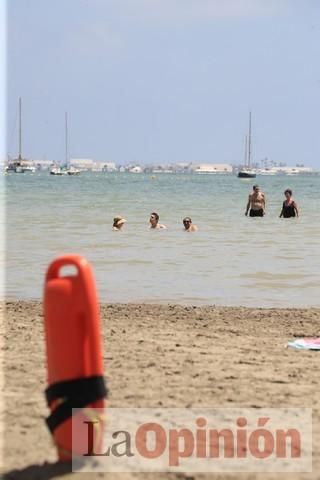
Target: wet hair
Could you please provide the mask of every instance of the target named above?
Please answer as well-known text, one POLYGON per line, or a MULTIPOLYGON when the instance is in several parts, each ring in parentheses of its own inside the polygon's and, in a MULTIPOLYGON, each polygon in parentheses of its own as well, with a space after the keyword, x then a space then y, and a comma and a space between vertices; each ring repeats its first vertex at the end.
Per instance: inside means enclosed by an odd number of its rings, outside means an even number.
POLYGON ((159 215, 155 212, 153 212, 152 211, 151 216, 154 216, 157 221, 159 221, 159 215))
POLYGON ((253 185, 253 190, 259 189, 259 185, 253 185))
POLYGON ((292 196, 292 190, 290 189, 286 189, 284 192, 285 196, 287 193, 291 196, 292 196))
POLYGON ((113 223, 113 227, 117 227, 120 221, 121 223, 121 220, 123 224, 125 220, 124 219, 122 216, 116 216, 115 218, 114 216, 113 223))

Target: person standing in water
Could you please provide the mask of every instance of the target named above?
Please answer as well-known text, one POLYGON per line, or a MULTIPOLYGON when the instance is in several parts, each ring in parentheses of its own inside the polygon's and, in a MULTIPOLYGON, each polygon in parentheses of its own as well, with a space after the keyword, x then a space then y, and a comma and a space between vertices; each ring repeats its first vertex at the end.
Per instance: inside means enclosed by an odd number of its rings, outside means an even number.
POLYGON ((150 228, 153 229, 165 229, 168 228, 164 225, 159 223, 159 216, 156 212, 152 212, 150 216, 149 223, 150 221, 150 228))
POLYGON ((252 217, 263 217, 265 214, 265 195, 260 189, 258 185, 254 185, 253 187, 253 191, 250 195, 249 193, 248 201, 245 214, 247 216, 249 211, 249 216, 252 217))
POLYGON ((193 232, 198 231, 198 227, 192 223, 192 219, 189 217, 185 217, 183 220, 184 230, 188 232, 193 232))
POLYGON ((283 203, 281 212, 279 217, 288 218, 294 217, 298 217, 299 216, 298 207, 296 203, 292 197, 292 190, 290 189, 286 189, 284 193, 286 199, 283 203))

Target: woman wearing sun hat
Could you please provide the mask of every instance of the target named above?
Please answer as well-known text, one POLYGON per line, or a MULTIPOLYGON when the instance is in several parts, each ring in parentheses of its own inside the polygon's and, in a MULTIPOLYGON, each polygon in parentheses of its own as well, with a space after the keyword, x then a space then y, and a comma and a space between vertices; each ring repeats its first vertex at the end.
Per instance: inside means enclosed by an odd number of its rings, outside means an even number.
POLYGON ((121 230, 123 226, 126 221, 122 216, 115 216, 113 220, 113 225, 112 229, 115 231, 117 231, 121 230))

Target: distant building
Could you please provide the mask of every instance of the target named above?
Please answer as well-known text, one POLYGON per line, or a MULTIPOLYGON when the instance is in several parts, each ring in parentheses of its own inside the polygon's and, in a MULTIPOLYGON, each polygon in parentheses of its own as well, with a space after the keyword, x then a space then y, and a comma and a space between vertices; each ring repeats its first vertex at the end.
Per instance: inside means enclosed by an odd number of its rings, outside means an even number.
POLYGON ((53 161, 51 160, 34 160, 32 161, 27 161, 23 162, 26 166, 33 167, 40 170, 46 170, 51 168, 53 164, 53 161))
POLYGON ((299 166, 293 167, 288 166, 285 166, 281 167, 274 167, 274 171, 275 170, 280 174, 285 174, 290 175, 308 173, 312 173, 313 171, 313 169, 309 167, 297 167, 299 166))
POLYGON ((303 167, 295 166, 297 167, 287 166, 272 166, 274 167, 269 167, 255 170, 257 171, 255 172, 260 175, 291 175, 306 174, 310 174, 314 172, 313 168, 307 167, 303 167))
POLYGON ((32 162, 32 166, 39 170, 46 170, 51 168, 53 163, 51 160, 35 160, 32 162))
POLYGON ((181 162, 176 165, 176 171, 180 173, 182 172, 184 173, 188 173, 192 171, 192 163, 181 163, 181 162))
POLYGON ((102 170, 106 172, 113 172, 117 170, 116 166, 114 162, 105 162, 101 164, 102 166, 102 170))
POLYGON ((200 164, 198 165, 193 167, 193 169, 194 173, 201 174, 221 174, 232 173, 233 171, 232 166, 229 164, 200 164))
POLYGON ((94 162, 91 170, 89 171, 96 172, 102 172, 103 170, 103 165, 99 162, 94 162))
POLYGON ((71 158, 69 162, 71 166, 83 170, 92 170, 94 167, 94 163, 92 159, 80 158, 71 158))

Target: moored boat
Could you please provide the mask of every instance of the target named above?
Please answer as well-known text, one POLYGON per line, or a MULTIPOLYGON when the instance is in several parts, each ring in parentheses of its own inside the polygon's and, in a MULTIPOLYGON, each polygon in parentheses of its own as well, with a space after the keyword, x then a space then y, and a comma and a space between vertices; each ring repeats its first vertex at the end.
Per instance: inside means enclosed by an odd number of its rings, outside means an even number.
POLYGON ((67 171, 62 169, 61 167, 56 167, 56 166, 50 169, 50 175, 57 175, 61 176, 62 175, 66 175, 67 173, 67 171))
POLYGON ((24 160, 22 157, 22 100, 20 96, 19 98, 19 130, 18 149, 19 153, 18 154, 18 158, 12 160, 8 162, 6 169, 7 172, 23 173, 27 170, 23 164, 24 160))
POLYGON ((72 166, 68 169, 67 170, 67 174, 70 175, 78 175, 80 174, 80 170, 72 166))
POLYGON ((249 128, 248 135, 246 135, 245 140, 245 150, 244 167, 239 170, 238 174, 238 178, 255 178, 256 176, 256 172, 255 170, 251 168, 251 158, 252 154, 251 135, 251 112, 249 112, 249 128))
POLYGON ((72 176, 75 175, 80 175, 80 170, 72 166, 70 166, 69 161, 68 142, 69 144, 68 127, 68 115, 66 111, 65 116, 65 163, 63 167, 58 166, 54 166, 50 171, 51 176, 52 175, 57 175, 61 176, 64 175, 68 175, 72 176))
POLYGON ((241 169, 238 173, 238 177, 241 178, 254 178, 256 177, 256 173, 252 170, 246 169, 241 169))

